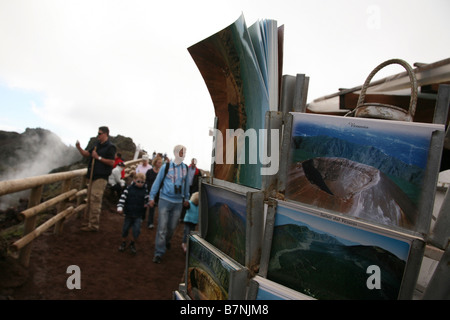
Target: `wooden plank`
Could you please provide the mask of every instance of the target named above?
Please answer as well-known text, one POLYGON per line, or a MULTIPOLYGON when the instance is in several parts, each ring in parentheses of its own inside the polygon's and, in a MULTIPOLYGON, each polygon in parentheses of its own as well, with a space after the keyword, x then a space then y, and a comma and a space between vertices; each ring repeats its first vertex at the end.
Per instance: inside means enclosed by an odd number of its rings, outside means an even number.
POLYGON ((56 223, 71 213, 75 209, 72 207, 67 208, 67 209, 51 218, 34 230, 12 244, 11 249, 13 252, 17 252, 24 247, 28 245, 37 237, 47 230, 56 223))
POLYGON ((75 177, 81 176, 86 174, 87 169, 80 169, 76 170, 67 172, 63 172, 32 177, 21 179, 9 180, 0 182, 0 196, 3 195, 17 192, 38 187, 44 185, 56 182, 75 177))
POLYGON ((77 189, 73 189, 69 191, 53 198, 49 200, 34 206, 26 210, 22 211, 19 215, 20 218, 28 220, 29 218, 34 216, 46 209, 63 201, 69 198, 77 193, 77 189))

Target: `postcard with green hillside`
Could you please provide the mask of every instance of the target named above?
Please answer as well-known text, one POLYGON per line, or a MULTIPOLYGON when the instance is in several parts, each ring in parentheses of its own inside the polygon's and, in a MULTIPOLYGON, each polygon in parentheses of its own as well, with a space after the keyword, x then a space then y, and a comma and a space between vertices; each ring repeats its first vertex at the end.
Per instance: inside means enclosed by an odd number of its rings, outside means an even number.
POLYGON ((245 264, 246 246, 247 207, 247 199, 246 194, 239 193, 228 189, 202 183, 201 187, 202 195, 202 213, 207 214, 207 227, 205 239, 220 250, 243 265, 245 264))
POLYGON ((317 299, 384 299, 393 300, 399 297, 406 266, 410 253, 413 238, 405 234, 392 232, 387 229, 375 228, 367 224, 363 225, 342 216, 330 214, 326 215, 315 213, 303 207, 296 206, 286 202, 279 201, 277 206, 267 275, 268 279, 317 299), (378 272, 372 280, 372 273, 375 268, 378 272))

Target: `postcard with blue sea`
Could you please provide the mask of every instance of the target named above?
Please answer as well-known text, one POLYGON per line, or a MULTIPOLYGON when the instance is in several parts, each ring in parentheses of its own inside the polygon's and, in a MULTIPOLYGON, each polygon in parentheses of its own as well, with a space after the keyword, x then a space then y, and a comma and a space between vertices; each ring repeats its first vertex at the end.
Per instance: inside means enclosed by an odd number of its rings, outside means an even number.
POLYGON ((268 269, 267 278, 316 299, 355 299, 359 300, 372 299, 398 299, 406 264, 408 259, 412 241, 408 236, 395 234, 368 227, 343 216, 318 214, 301 207, 285 202, 279 201, 277 207, 268 269), (372 284, 371 274, 368 270, 371 265, 379 268, 379 288, 373 288, 368 282, 372 284))
POLYGON ((300 113, 293 113, 292 137, 286 191, 286 199, 296 201, 385 225, 401 227, 413 230, 417 219, 419 200, 424 197, 423 180, 427 166, 428 152, 433 131, 445 130, 441 125, 370 119, 341 117, 300 113))
POLYGON ((245 265, 246 231, 246 225, 247 211, 246 213, 247 199, 246 194, 237 193, 228 189, 210 185, 202 184, 202 200, 206 198, 207 214, 207 229, 205 239, 220 250, 241 264, 245 265))

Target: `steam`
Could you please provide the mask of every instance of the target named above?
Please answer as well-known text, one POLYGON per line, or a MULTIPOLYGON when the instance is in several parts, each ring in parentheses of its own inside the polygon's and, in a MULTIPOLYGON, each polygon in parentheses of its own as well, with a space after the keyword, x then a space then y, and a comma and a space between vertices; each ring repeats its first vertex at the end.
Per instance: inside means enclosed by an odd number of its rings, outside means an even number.
MULTIPOLYGON (((2 152, 4 162, 0 174, 0 180, 3 181, 47 174, 54 169, 75 163, 82 158, 78 151, 73 147, 65 145, 59 137, 50 131, 42 129, 28 129, 16 139, 12 138, 13 142, 9 142, 8 147, 0 146, 2 152)), ((22 192, 15 194, 2 196, 0 199, 0 209, 3 210, 11 206, 16 204, 19 198, 26 196, 26 192, 22 192)))

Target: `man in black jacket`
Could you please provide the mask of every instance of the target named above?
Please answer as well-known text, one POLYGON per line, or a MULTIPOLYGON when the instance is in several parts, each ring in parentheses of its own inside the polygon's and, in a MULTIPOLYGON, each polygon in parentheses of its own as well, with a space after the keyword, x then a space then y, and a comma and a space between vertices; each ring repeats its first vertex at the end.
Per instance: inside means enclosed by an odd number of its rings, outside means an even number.
POLYGON ((109 139, 109 127, 103 126, 98 129, 97 142, 95 146, 89 150, 83 150, 80 146, 79 140, 76 143, 76 147, 83 157, 89 158, 87 177, 90 179, 92 169, 91 193, 89 198, 91 202, 87 204, 89 208, 88 217, 88 222, 84 224, 81 230, 86 231, 98 231, 102 202, 103 194, 106 187, 108 178, 112 171, 114 164, 114 160, 116 152, 116 147, 109 139))

